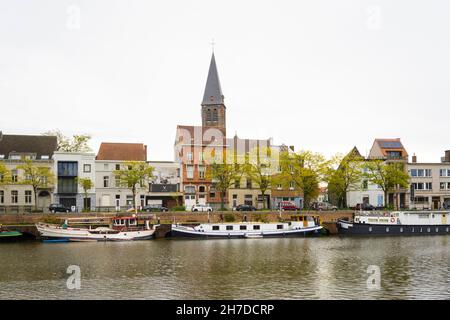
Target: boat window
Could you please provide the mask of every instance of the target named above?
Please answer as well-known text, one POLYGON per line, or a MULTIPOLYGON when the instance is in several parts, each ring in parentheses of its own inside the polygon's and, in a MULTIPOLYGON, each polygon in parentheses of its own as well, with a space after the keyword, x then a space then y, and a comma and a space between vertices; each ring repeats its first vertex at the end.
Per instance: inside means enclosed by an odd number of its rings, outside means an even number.
POLYGON ((247 230, 247 226, 245 225, 241 225, 240 228, 240 230, 247 230))
POLYGON ((277 225, 277 229, 283 229, 283 225, 277 225))
POLYGON ((130 219, 129 221, 129 225, 137 225, 137 223, 136 219, 130 219))
POLYGON ((219 226, 212 226, 212 230, 219 230, 219 226))
POLYGON ((305 217, 301 216, 299 217, 299 221, 303 221, 303 218, 305 217))
POLYGON ((233 226, 226 226, 226 230, 233 230, 233 226))
POLYGON ((253 225, 253 230, 260 230, 260 225, 253 225))

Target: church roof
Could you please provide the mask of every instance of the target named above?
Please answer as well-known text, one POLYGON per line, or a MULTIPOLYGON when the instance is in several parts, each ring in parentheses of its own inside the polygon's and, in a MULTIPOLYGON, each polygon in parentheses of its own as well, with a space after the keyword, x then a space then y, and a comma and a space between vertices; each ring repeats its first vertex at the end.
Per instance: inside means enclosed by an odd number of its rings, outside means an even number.
POLYGON ((208 75, 203 98, 202 105, 213 105, 224 104, 224 96, 223 96, 219 78, 216 64, 215 59, 214 53, 213 52, 211 59, 208 75))

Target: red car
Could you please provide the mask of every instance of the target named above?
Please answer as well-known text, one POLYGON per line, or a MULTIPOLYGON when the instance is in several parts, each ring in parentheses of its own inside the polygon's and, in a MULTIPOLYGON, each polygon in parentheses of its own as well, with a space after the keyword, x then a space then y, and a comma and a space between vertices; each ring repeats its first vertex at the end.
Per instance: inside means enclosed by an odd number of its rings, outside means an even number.
POLYGON ((281 201, 279 204, 279 208, 284 211, 293 211, 298 210, 297 206, 293 203, 288 201, 281 201))

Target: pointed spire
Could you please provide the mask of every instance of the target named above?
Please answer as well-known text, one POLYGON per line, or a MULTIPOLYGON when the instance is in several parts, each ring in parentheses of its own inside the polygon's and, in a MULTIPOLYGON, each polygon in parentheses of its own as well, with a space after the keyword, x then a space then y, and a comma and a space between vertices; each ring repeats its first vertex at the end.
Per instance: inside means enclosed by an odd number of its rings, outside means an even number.
POLYGON ((208 75, 203 98, 202 105, 217 105, 224 104, 224 96, 223 96, 220 83, 216 64, 215 60, 214 51, 212 55, 208 75))

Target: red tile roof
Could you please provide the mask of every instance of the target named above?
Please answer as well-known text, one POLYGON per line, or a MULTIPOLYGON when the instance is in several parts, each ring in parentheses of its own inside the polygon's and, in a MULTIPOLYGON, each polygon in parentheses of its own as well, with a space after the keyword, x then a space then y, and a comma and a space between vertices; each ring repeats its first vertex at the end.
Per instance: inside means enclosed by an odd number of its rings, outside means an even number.
POLYGON ((133 161, 147 161, 147 146, 141 143, 108 143, 102 142, 97 155, 96 160, 110 160, 133 161))

